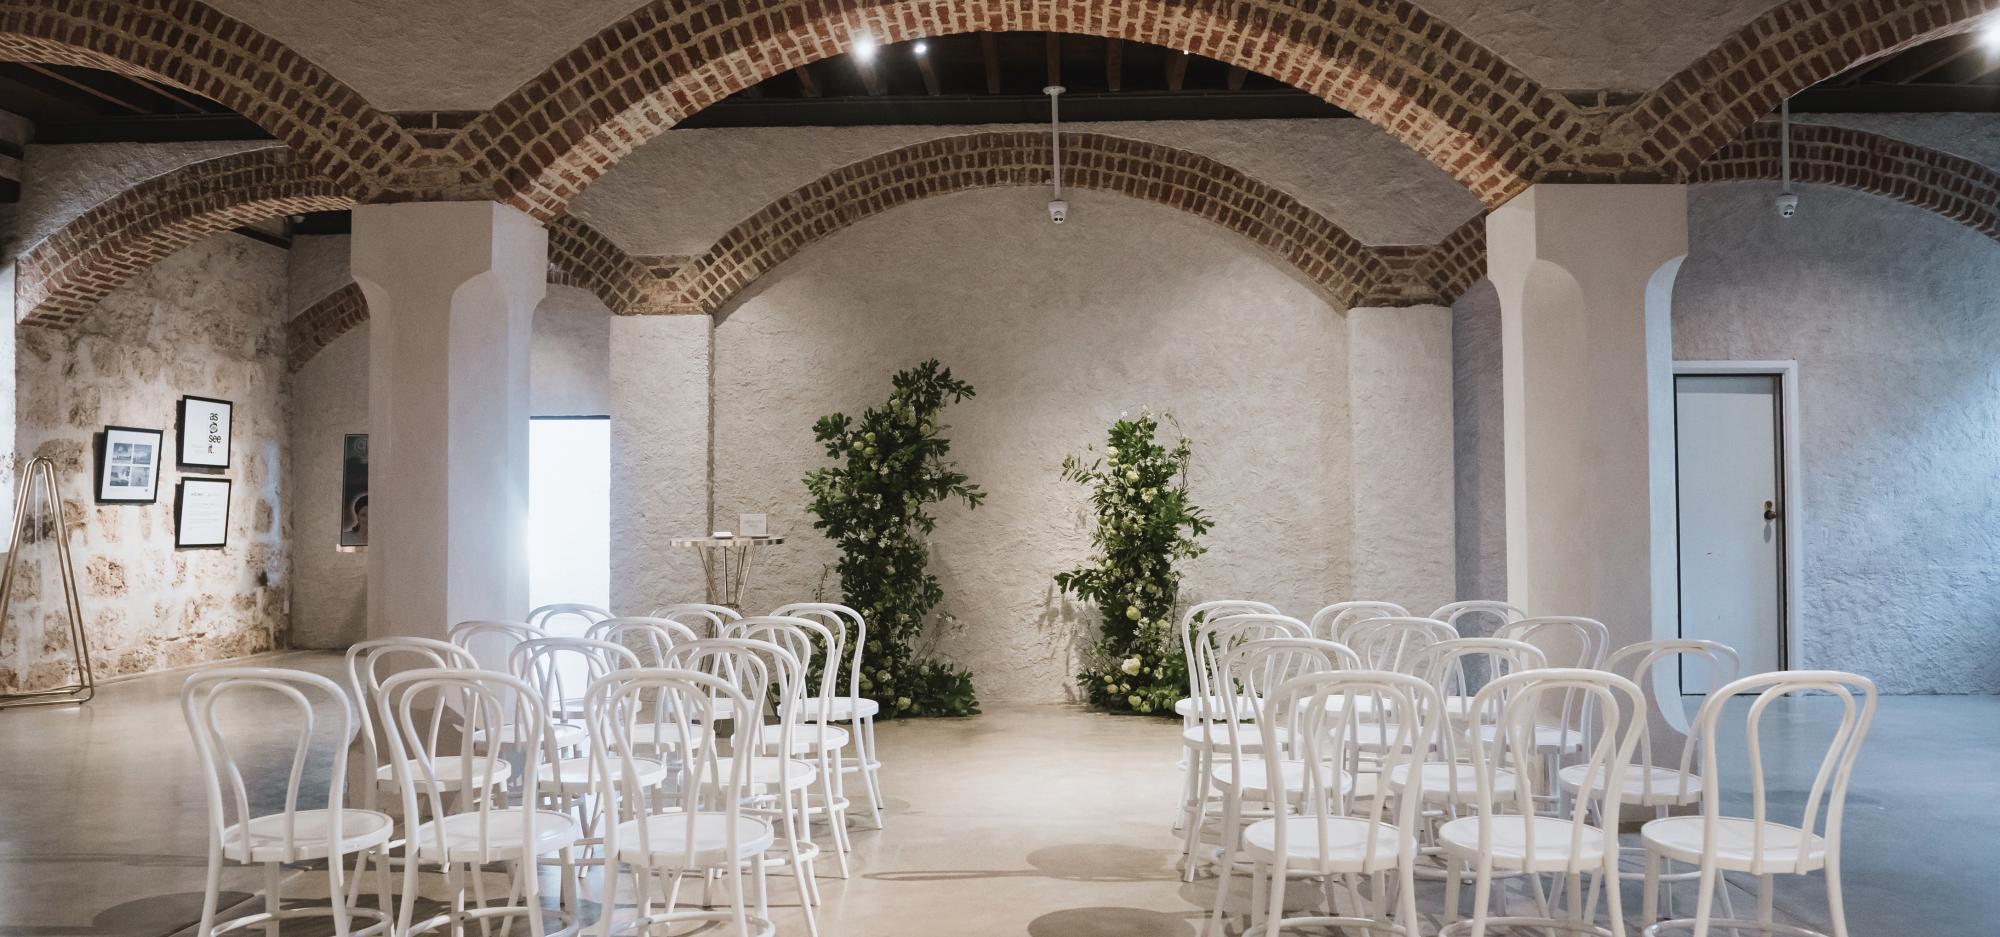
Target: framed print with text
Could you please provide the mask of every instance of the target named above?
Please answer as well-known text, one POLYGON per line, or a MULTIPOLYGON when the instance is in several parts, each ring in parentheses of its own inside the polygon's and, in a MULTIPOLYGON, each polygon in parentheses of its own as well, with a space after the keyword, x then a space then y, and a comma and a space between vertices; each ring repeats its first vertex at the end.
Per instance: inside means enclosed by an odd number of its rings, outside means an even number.
POLYGON ((101 435, 97 455, 96 496, 99 503, 117 503, 148 504, 156 502, 161 464, 163 460, 163 431, 107 425, 101 435))
POLYGON ((196 476, 181 479, 175 506, 175 548, 221 548, 226 546, 231 488, 230 479, 196 476))
POLYGON ((181 398, 179 409, 179 449, 178 464, 183 467, 214 468, 227 468, 230 460, 231 424, 233 405, 230 401, 188 395, 181 398))

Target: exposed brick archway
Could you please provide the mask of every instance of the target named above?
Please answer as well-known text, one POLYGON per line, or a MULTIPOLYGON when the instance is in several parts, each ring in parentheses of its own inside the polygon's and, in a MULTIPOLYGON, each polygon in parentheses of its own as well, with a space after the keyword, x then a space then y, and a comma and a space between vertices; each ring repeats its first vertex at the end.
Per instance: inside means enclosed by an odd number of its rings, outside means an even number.
POLYGON ((0 60, 44 62, 103 69, 177 85, 218 102, 267 129, 321 174, 363 199, 408 197, 412 179, 441 189, 462 183, 467 173, 456 167, 433 166, 411 134, 332 75, 278 41, 196 0, 135 0, 57 3, 46 0, 0 0, 0 60))
POLYGON ((87 211, 26 251, 17 268, 16 302, 23 324, 60 326, 76 322, 113 289, 165 257, 207 235, 283 215, 350 208, 354 200, 339 186, 312 170, 283 148, 274 147, 244 152, 196 163, 140 183, 87 211))
POLYGON ((1113 37, 1183 49, 1257 71, 1324 98, 1378 125, 1460 181, 1490 205, 1504 202, 1536 176, 1536 166, 1568 147, 1582 130, 1573 107, 1488 50, 1406 0, 1330 3, 1308 0, 654 0, 584 43, 468 127, 452 147, 461 161, 498 167, 496 197, 545 219, 559 214, 572 196, 636 147, 710 104, 761 79, 845 51, 860 34, 884 43, 970 31, 1043 30, 1113 37))
POLYGON ((1969 28, 1978 17, 2000 13, 2000 0, 1788 0, 1758 17, 1623 112, 1605 128, 1601 138, 1573 155, 1569 162, 1578 168, 1619 161, 1651 167, 1663 179, 1687 179, 1703 161, 1730 144, 1789 97, 1857 65, 1969 28))

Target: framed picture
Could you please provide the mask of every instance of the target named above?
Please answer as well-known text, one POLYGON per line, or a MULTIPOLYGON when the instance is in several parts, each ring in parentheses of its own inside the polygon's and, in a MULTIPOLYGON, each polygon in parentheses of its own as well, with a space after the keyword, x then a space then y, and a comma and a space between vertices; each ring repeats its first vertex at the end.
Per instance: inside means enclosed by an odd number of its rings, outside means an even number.
POLYGON ((366 546, 368 539, 368 434, 346 434, 343 444, 339 548, 354 549, 366 546))
POLYGON ((160 468, 163 457, 163 431, 108 425, 100 436, 97 454, 96 494, 98 503, 153 503, 157 501, 160 468))
POLYGON ((187 477, 180 481, 175 507, 175 544, 177 548, 221 548, 226 546, 231 488, 230 479, 205 477, 187 477))
POLYGON ((179 451, 178 464, 183 467, 214 468, 227 468, 230 461, 231 423, 233 406, 230 401, 187 395, 181 399, 179 409, 179 451))

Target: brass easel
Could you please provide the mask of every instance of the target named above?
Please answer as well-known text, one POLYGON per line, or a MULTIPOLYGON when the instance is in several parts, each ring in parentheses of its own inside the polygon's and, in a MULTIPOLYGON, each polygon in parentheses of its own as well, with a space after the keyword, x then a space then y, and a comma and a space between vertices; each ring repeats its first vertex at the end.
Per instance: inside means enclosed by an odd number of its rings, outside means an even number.
POLYGON ((81 704, 94 696, 94 677, 78 599, 78 592, 68 545, 68 526, 53 461, 44 457, 31 460, 23 472, 17 495, 12 530, 13 542, 6 558, 4 573, 0 573, 0 635, 4 632, 12 601, 17 562, 23 546, 47 536, 54 536, 72 642, 72 649, 77 678, 75 682, 50 689, 12 694, 0 694, 0 709, 38 705, 81 704), (53 533, 48 532, 35 523, 30 503, 38 492, 54 517, 53 533))

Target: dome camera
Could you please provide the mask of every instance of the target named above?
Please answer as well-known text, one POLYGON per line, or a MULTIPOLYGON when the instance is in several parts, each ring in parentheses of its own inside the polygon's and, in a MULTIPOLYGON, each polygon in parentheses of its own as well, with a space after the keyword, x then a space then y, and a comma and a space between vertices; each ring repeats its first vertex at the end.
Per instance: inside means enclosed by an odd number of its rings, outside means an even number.
POLYGON ((1774 198, 1774 205, 1780 218, 1788 219, 1794 217, 1798 211, 1799 203, 1799 196, 1793 193, 1784 193, 1774 198))
POLYGON ((1058 199, 1048 202, 1048 210, 1051 222, 1059 225, 1066 222, 1069 208, 1066 200, 1058 199))

